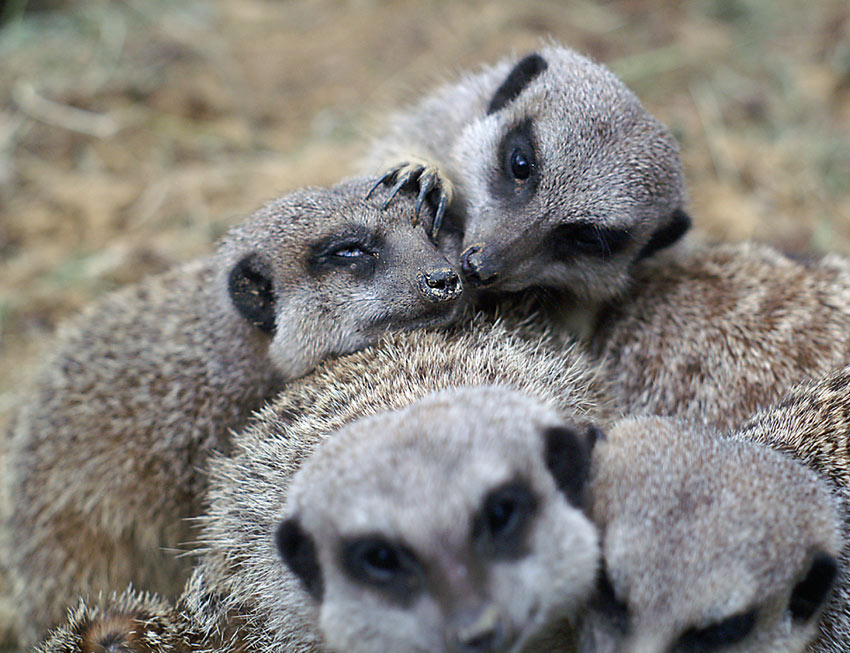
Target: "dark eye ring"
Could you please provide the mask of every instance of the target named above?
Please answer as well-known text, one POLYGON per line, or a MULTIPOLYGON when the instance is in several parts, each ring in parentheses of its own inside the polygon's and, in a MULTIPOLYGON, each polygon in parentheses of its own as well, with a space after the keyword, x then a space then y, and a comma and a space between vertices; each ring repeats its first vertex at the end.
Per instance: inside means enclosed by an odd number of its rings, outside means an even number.
POLYGON ((528 157, 522 149, 516 147, 511 154, 510 159, 511 172, 516 179, 523 180, 527 179, 530 176, 532 167, 531 163, 528 157))

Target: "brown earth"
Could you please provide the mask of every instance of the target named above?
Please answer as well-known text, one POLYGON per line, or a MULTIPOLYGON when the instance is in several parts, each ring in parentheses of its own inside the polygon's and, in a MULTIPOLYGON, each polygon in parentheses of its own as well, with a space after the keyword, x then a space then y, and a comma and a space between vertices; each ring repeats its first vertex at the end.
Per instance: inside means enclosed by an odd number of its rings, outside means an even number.
POLYGON ((27 2, 0 2, 0 17, 7 21, 0 33, 0 426, 2 430, 55 324, 97 295, 210 250, 214 237, 266 200, 298 186, 328 184, 353 171, 367 129, 380 128, 381 117, 454 71, 532 48, 550 35, 610 65, 680 139, 698 235, 713 239, 758 238, 795 251, 850 251, 850 6, 843 0, 801 3, 794 0, 692 0, 678 4, 651 0, 487 2, 414 1, 132 0, 62 0, 27 2))

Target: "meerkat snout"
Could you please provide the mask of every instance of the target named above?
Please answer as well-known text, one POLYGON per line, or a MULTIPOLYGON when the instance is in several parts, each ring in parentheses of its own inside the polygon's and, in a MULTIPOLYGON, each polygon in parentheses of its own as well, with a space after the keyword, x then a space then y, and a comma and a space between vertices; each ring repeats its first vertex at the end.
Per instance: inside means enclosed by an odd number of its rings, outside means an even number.
POLYGON ((437 392, 405 408, 355 421, 329 437, 293 477, 284 516, 273 537, 282 561, 314 601, 318 626, 330 650, 471 653, 516 650, 550 623, 575 616, 592 589, 597 569, 597 535, 578 505, 589 474, 593 430, 568 424, 553 410, 521 393, 503 388, 486 386, 437 392))
POLYGON ((428 301, 436 303, 455 301, 461 294, 463 289, 459 275, 449 266, 437 268, 423 272, 420 276, 419 281, 419 288, 421 293, 428 301))
POLYGON ((463 275, 466 280, 472 285, 476 287, 485 287, 494 284, 498 278, 498 270, 492 258, 487 256, 484 245, 476 244, 468 247, 462 252, 460 262, 463 275))

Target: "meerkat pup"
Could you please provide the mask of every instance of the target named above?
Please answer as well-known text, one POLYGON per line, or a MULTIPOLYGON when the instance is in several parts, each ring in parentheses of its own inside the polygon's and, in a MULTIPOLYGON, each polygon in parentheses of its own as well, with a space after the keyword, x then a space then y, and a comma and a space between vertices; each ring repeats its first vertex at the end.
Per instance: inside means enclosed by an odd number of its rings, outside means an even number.
POLYGON ((194 539, 194 530, 185 518, 198 515, 205 478, 201 470, 209 453, 228 451, 231 430, 244 424, 249 414, 289 380, 303 375, 326 357, 351 352, 378 340, 387 330, 446 324, 459 316, 461 285, 458 274, 421 228, 412 226, 413 198, 382 211, 380 199, 363 199, 373 180, 353 179, 333 188, 300 190, 266 206, 225 237, 214 255, 110 295, 61 328, 55 346, 28 401, 17 418, 9 444, 4 477, 12 511, 5 518, 5 554, 20 605, 24 634, 31 637, 62 616, 65 605, 75 596, 133 584, 166 593, 180 591, 190 562, 173 554, 180 545, 194 539))
MULTIPOLYGON (((595 420, 604 425, 608 410, 603 371, 576 348, 561 352, 517 335, 517 330, 479 316, 448 330, 390 334, 375 347, 322 364, 314 374, 291 383, 234 441, 234 453, 211 460, 209 508, 202 517, 204 550, 176 610, 145 612, 143 599, 128 605, 134 631, 109 630, 114 640, 131 641, 141 620, 157 633, 178 633, 174 651, 318 651, 334 645, 359 650, 506 650, 524 640, 554 611, 573 614, 596 574, 595 534, 579 510, 595 420), (403 569, 382 585, 374 574, 395 555, 403 569), (485 384, 498 384, 502 389, 458 390, 485 384), (444 392, 410 408, 419 400, 438 390, 444 392), (376 623, 359 632, 359 620, 376 623)), ((77 623, 93 624, 80 617, 55 632, 49 641, 72 642, 77 623)))
POLYGON ((593 478, 590 488, 592 518, 599 528, 604 562, 596 595, 583 622, 580 651, 588 653, 701 653, 705 652, 802 653, 818 635, 818 622, 839 574, 839 556, 844 543, 841 520, 843 510, 824 479, 791 457, 760 444, 721 438, 714 432, 666 417, 627 418, 611 428, 594 449, 593 478))
MULTIPOLYGON (((434 91, 410 109, 391 117, 365 158, 363 168, 389 170, 383 180, 394 183, 394 191, 406 186, 417 187, 422 201, 429 194, 438 193, 451 221, 464 230, 460 267, 468 284, 511 292, 537 285, 566 291, 579 306, 591 307, 626 290, 634 263, 678 241, 691 223, 684 210, 685 196, 683 176, 676 140, 642 105, 636 96, 608 69, 555 42, 522 58, 511 57, 434 91)), ((431 231, 440 230, 442 213, 439 209, 431 231)))
POLYGON ((833 254, 809 262, 796 261, 767 246, 751 243, 683 247, 637 267, 632 293, 604 309, 590 339, 590 350, 607 361, 615 398, 627 414, 645 413, 685 417, 725 431, 735 428, 756 411, 773 403, 793 384, 821 375, 847 362, 850 349, 850 259, 833 254))

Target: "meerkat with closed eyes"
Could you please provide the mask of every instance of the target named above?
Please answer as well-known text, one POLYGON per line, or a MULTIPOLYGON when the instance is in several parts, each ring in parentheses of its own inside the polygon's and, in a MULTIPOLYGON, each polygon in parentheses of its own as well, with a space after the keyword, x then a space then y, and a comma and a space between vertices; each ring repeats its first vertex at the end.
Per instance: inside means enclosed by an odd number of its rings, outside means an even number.
POLYGON ((592 518, 600 530, 603 565, 595 595, 581 625, 581 653, 803 653, 819 635, 819 619, 828 612, 844 573, 842 517, 845 510, 824 478, 785 453, 756 442, 723 438, 715 431, 668 417, 630 417, 612 426, 594 449, 592 482, 589 489, 592 518))
MULTIPOLYGON (((453 528, 444 553, 454 555, 457 586, 429 585, 430 601, 443 590, 458 601, 456 611, 449 610, 419 634, 408 632, 406 636, 431 638, 453 633, 481 631, 483 641, 497 636, 484 626, 504 623, 505 634, 499 649, 535 630, 550 608, 573 612, 595 573, 594 534, 577 507, 595 420, 604 425, 610 408, 606 398, 603 371, 575 347, 562 351, 480 316, 446 331, 391 334, 375 347, 322 364, 314 374, 294 382, 258 415, 258 419, 235 438, 233 455, 212 460, 209 506, 203 517, 203 553, 173 614, 151 616, 151 628, 183 642, 176 650, 194 650, 192 642, 201 642, 201 650, 314 652, 328 647, 319 615, 325 604, 315 597, 331 591, 330 577, 311 574, 310 547, 298 532, 308 533, 315 521, 298 521, 333 497, 335 503, 322 527, 333 530, 334 513, 342 524, 376 503, 386 507, 387 516, 411 514, 399 523, 417 537, 430 534, 443 542, 438 531, 453 528), (538 517, 529 520, 529 537, 516 550, 528 550, 515 561, 499 559, 481 527, 475 530, 460 514, 474 520, 492 490, 504 490, 538 517), (575 555, 574 568, 566 571, 563 583, 534 589, 526 584, 518 618, 507 608, 484 610, 486 589, 481 574, 505 563, 504 581, 527 556, 530 579, 551 564, 563 565, 562 554, 575 555), (407 408, 437 390, 442 392, 429 410, 407 408), (463 548, 479 540, 482 548, 466 571, 457 566, 475 553, 463 548), (547 535, 548 516, 562 514, 566 522, 547 535), (422 502, 400 500, 407 481, 407 493, 422 494, 422 502), (493 383, 503 388, 473 391, 457 388, 493 383), (288 489, 301 470, 305 473, 294 496, 288 489), (532 616, 526 598, 541 599, 532 616), (524 500, 530 487, 537 507, 524 500), (366 437, 364 448, 356 449, 361 432, 366 437), (573 532, 554 539, 565 525, 573 532), (446 501, 445 512, 429 510, 446 501), (338 438, 349 427, 358 434, 338 438), (527 484, 521 488, 510 485, 517 478, 527 484), (356 425, 376 415, 366 428, 356 425), (542 559, 533 560, 538 542, 542 559)), ((324 535, 313 538, 330 555, 335 547, 324 535)), ((137 635, 120 629, 109 636, 129 641, 137 635)), ((356 580, 332 589, 356 592, 356 580)), ((516 590, 512 581, 508 590, 500 585, 498 599, 516 590)), ((67 642, 73 629, 65 628, 55 636, 67 642)), ((365 584, 359 588, 364 599, 373 593, 365 584)))
MULTIPOLYGON (((362 163, 363 169, 388 169, 384 182, 419 189, 420 199, 437 194, 449 221, 464 231, 460 266, 468 285, 513 292, 537 285, 567 292, 576 308, 589 309, 627 290, 634 264, 677 242, 691 225, 686 211, 683 173, 675 139, 642 105, 636 96, 608 69, 567 48, 554 43, 522 58, 508 58, 434 91, 411 108, 386 120, 362 163)), ((431 230, 440 230, 442 213, 439 209, 431 230)))
POLYGON ((10 514, 5 517, 5 554, 20 610, 23 634, 29 638, 61 618, 66 604, 77 595, 124 587, 128 583, 169 594, 180 590, 190 567, 188 558, 176 556, 174 550, 196 538, 188 518, 198 514, 206 480, 202 470, 209 453, 228 451, 231 432, 285 383, 306 373, 325 357, 349 353, 378 340, 387 330, 439 325, 453 321, 461 312, 459 275, 422 229, 412 226, 413 197, 383 211, 378 198, 363 200, 373 181, 360 178, 332 188, 299 190, 267 205, 223 239, 216 254, 112 294, 60 329, 55 347, 14 425, 5 462, 10 514))

